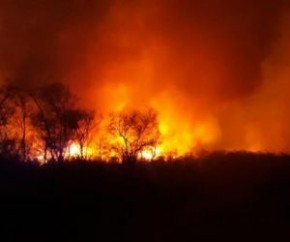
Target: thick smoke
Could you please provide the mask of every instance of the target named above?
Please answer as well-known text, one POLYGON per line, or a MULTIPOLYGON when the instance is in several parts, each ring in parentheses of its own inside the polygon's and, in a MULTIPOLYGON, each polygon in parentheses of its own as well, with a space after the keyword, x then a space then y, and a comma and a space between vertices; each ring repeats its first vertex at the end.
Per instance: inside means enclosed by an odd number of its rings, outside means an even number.
POLYGON ((183 150, 199 144, 214 149, 238 149, 290 151, 290 139, 289 116, 287 110, 290 87, 287 80, 290 73, 289 68, 289 7, 286 1, 260 0, 206 0, 202 1, 180 0, 86 0, 72 0, 68 1, 50 0, 1 0, 0 5, 0 77, 2 81, 9 79, 25 86, 31 86, 53 81, 64 81, 84 100, 84 105, 95 108, 104 112, 129 106, 135 107, 154 106, 161 116, 162 128, 169 137, 179 135, 176 143, 184 142, 189 144, 183 150))

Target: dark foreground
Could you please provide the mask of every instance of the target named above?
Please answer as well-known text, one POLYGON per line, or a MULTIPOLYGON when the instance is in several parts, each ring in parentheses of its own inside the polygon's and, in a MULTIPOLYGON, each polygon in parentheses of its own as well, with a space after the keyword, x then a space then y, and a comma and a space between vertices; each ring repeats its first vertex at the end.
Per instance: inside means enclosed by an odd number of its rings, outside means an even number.
POLYGON ((8 163, 3 161, 0 166, 0 217, 1 221, 0 234, 0 241, 138 241, 240 241, 290 241, 290 156, 257 155, 238 153, 240 154, 215 154, 199 160, 190 159, 167 163, 138 164, 134 168, 115 164, 85 163, 78 162, 68 163, 60 167, 56 165, 38 166, 13 162, 8 163))

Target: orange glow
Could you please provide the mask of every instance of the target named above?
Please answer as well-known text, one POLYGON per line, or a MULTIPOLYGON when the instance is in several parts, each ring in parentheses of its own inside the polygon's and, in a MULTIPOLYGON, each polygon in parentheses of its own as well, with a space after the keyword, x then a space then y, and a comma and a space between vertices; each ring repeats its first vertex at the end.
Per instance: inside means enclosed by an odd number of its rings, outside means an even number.
POLYGON ((70 157, 79 157, 81 154, 79 146, 75 143, 73 143, 69 146, 68 151, 68 153, 70 157))
POLYGON ((97 156, 97 152, 96 147, 88 146, 84 146, 83 149, 83 157, 81 156, 81 152, 79 144, 75 143, 77 142, 72 142, 66 149, 65 155, 64 155, 66 159, 78 158, 82 158, 87 159, 96 158, 97 156))
MULTIPOLYGON (((277 152, 290 152, 290 116, 289 111, 290 77, 290 26, 289 3, 282 4, 260 1, 178 1, 158 0, 116 1, 73 1, 67 4, 48 3, 31 9, 29 16, 16 4, 5 4, 0 7, 1 17, 0 22, 1 42, 0 52, 3 56, 0 65, 0 82, 12 80, 21 87, 35 89, 40 85, 59 80, 68 86, 79 98, 78 107, 95 111, 103 116, 100 124, 90 136, 89 144, 84 147, 85 156, 107 160, 114 159, 121 161, 117 149, 124 141, 110 134, 107 129, 109 115, 113 112, 124 112, 128 110, 144 110, 151 108, 157 112, 159 137, 152 152, 152 147, 141 150, 138 155, 139 159, 151 160, 160 157, 177 157, 189 154, 197 154, 201 151, 228 150, 237 150, 277 152), (27 26, 23 27, 20 21, 28 16, 27 26), (79 14, 66 14, 62 17, 53 15, 68 12, 79 14)), ((68 146, 65 150, 66 157, 80 157, 80 151, 76 140, 72 137, 68 146)), ((29 145, 35 150, 33 156, 43 159, 41 154, 44 145, 38 140, 40 135, 34 135, 29 145)), ((21 140, 21 132, 17 135, 11 134, 21 140)))
POLYGON ((150 147, 152 148, 146 148, 140 152, 138 154, 138 158, 142 160, 149 161, 151 161, 160 157, 164 155, 160 147, 152 147, 154 148, 150 147))

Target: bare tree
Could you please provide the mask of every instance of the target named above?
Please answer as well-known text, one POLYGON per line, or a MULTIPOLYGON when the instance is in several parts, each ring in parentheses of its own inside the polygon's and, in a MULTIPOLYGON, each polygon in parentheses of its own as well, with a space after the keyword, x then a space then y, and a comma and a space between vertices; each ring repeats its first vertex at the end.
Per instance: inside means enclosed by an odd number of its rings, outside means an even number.
POLYGON ((32 110, 32 100, 30 96, 28 91, 20 87, 11 85, 11 89, 13 89, 13 101, 15 106, 17 123, 15 122, 16 127, 14 127, 15 129, 20 131, 20 137, 18 137, 19 143, 19 149, 22 160, 26 161, 28 157, 30 152, 30 147, 27 140, 28 127, 29 115, 31 114, 32 110), (19 123, 21 125, 18 125, 18 121, 19 123))
POLYGON ((16 143, 15 139, 11 133, 12 129, 13 129, 11 125, 11 120, 15 112, 15 107, 11 101, 14 94, 14 90, 12 89, 10 85, 6 84, 0 89, 0 152, 3 157, 3 155, 8 156, 12 154, 12 153, 16 153, 16 143))
POLYGON ((47 151, 49 151, 52 159, 62 162, 64 159, 64 153, 70 140, 73 139, 74 134, 78 127, 78 123, 80 118, 79 111, 76 107, 76 98, 65 85, 58 83, 53 83, 42 88, 39 93, 33 96, 34 102, 38 108, 38 112, 32 118, 34 126, 39 130, 42 139, 44 143, 44 149, 45 159, 47 159, 47 151))
POLYGON ((79 146, 80 150, 80 158, 82 159, 86 159, 87 157, 87 148, 89 145, 91 137, 92 131, 96 128, 97 124, 97 123, 94 111, 81 110, 79 113, 78 128, 75 133, 75 139, 77 142, 79 146))
POLYGON ((159 136, 158 123, 156 112, 151 109, 144 112, 139 111, 135 111, 115 113, 110 116, 110 121, 108 127, 110 133, 114 136, 117 141, 112 147, 117 153, 121 158, 124 163, 134 163, 137 161, 138 153, 142 152, 146 148, 155 147, 158 141, 159 136))

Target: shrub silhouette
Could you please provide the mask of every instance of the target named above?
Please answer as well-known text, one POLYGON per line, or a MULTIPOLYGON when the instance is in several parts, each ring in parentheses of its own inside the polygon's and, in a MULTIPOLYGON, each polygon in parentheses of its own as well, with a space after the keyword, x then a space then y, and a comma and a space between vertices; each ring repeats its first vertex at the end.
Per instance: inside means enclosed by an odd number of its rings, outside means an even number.
POLYGON ((150 109, 143 112, 134 110, 132 111, 125 111, 111 114, 109 123, 108 128, 109 131, 116 140, 116 141, 112 148, 116 151, 117 155, 121 158, 124 163, 134 163, 137 161, 138 153, 147 148, 154 147, 157 145, 159 137, 158 124, 157 116, 155 112, 151 109, 150 109))

